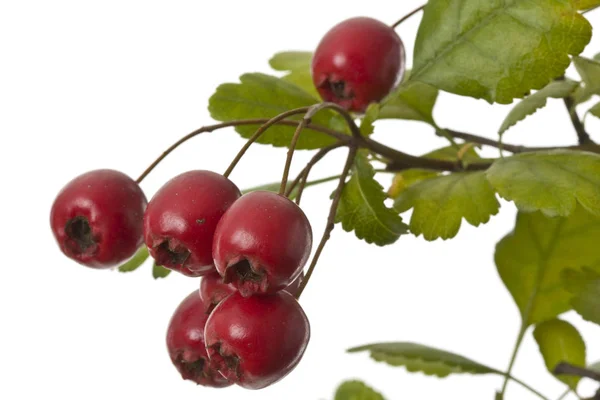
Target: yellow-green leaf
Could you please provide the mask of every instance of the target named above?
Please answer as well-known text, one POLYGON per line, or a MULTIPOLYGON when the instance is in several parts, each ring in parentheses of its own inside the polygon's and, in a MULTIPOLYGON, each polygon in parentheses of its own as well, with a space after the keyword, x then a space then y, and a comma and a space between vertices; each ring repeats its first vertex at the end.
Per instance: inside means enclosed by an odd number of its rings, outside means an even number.
POLYGON ((159 279, 167 277, 171 272, 171 270, 159 265, 155 263, 154 263, 152 271, 152 276, 153 274, 154 279, 159 279))
POLYGON ((335 395, 335 400, 385 400, 383 396, 379 393, 364 383, 360 381, 353 380, 342 383, 338 388, 335 395))
POLYGON ((144 244, 143 246, 139 248, 132 258, 125 263, 118 267, 118 272, 131 272, 139 268, 149 257, 149 253, 147 248, 144 244))
POLYGON ((577 9, 582 10, 587 10, 595 7, 600 6, 600 0, 571 0, 577 9))
POLYGON ((437 89, 429 85, 418 82, 406 82, 401 85, 385 99, 382 101, 379 115, 379 119, 399 119, 421 121, 428 123, 435 126, 435 124, 432 113, 439 93, 437 89))
POLYGON ((289 51, 275 54, 269 61, 270 66, 277 71, 282 71, 286 72, 282 79, 292 83, 301 88, 316 98, 320 98, 314 85, 311 74, 311 70, 312 52, 302 51, 289 51))
POLYGON ((564 286, 573 296, 571 300, 571 304, 574 310, 582 316, 586 320, 594 323, 600 325, 600 272, 600 266, 596 264, 596 268, 586 267, 579 271, 570 269, 564 272, 563 276, 564 282, 564 286))

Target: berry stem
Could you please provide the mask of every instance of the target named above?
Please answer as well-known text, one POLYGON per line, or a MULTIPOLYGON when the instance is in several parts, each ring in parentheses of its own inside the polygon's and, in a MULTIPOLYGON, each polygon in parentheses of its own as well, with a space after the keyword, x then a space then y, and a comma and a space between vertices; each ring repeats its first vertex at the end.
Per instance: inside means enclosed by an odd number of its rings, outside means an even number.
POLYGON ((391 27, 394 29, 398 27, 400 25, 405 21, 411 17, 424 9, 425 5, 425 4, 421 6, 412 11, 404 16, 399 20, 392 25, 391 27))
POLYGON ((347 159, 343 170, 340 176, 339 182, 333 197, 325 229, 322 237, 314 256, 303 280, 298 290, 296 298, 299 299, 302 293, 306 287, 318 262, 320 256, 326 244, 330 237, 335 225, 335 219, 342 192, 346 183, 346 179, 353 164, 358 148, 356 145, 350 145, 347 159))

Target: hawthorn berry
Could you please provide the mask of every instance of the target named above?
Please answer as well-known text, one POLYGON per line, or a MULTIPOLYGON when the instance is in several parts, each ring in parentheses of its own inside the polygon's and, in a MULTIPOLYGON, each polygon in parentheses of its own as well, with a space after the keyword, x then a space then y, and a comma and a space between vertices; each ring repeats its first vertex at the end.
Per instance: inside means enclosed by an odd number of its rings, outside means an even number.
POLYGON ((237 291, 221 302, 211 314, 206 324, 205 333, 206 344, 211 366, 232 382, 247 389, 261 389, 278 381, 292 371, 302 358, 310 337, 310 328, 308 320, 300 305, 293 296, 283 290, 275 294, 244 297, 237 291))
POLYGON ((364 112, 370 103, 380 101, 389 94, 401 78, 405 67, 405 52, 403 44, 394 29, 375 19, 364 17, 359 17, 346 20, 333 27, 322 39, 313 56, 311 69, 313 82, 324 101, 333 102, 351 111, 364 112))
POLYGON ((223 278, 225 283, 232 283, 245 297, 255 293, 273 293, 285 288, 298 277, 310 254, 312 243, 312 232, 309 221, 300 207, 286 197, 267 191, 255 191, 242 196, 223 216, 216 229, 213 245, 213 255, 216 268, 223 278))
POLYGON ((219 388, 228 386, 232 384, 214 369, 210 366, 204 340, 204 331, 208 316, 204 313, 205 306, 197 291, 194 291, 183 300, 175 311, 168 326, 166 339, 168 351, 172 362, 184 379, 193 381, 200 385, 219 388))
POLYGON ((214 271, 202 277, 200 284, 199 294, 204 303, 206 313, 210 314, 214 308, 223 300, 231 294, 236 292, 236 288, 230 284, 224 283, 222 277, 217 271, 214 271))
POLYGON ((212 251, 213 236, 218 222, 227 209, 241 196, 239 189, 229 180, 223 176, 210 171, 194 170, 182 174, 170 180, 156 193, 149 203, 144 216, 144 239, 151 255, 160 265, 193 277, 200 276, 214 270, 212 251))
POLYGON ((114 170, 103 169, 88 172, 73 179, 58 194, 52 206, 50 218, 52 231, 60 248, 65 255, 83 265, 98 269, 110 268, 130 258, 143 242, 143 216, 147 203, 147 199, 138 184, 125 174, 114 170))

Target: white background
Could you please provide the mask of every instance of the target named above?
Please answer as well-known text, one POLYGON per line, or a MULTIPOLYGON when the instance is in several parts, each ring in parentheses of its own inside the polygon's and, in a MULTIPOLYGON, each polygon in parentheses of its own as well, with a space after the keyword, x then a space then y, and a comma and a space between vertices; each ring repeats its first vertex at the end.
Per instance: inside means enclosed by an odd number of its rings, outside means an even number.
MULTIPOLYGON (((49 208, 59 189, 76 175, 97 168, 115 168, 136 177, 151 161, 180 136, 211 121, 206 109, 208 99, 219 83, 234 82, 243 72, 269 72, 267 61, 277 50, 313 50, 321 36, 334 24, 351 16, 368 15, 390 24, 420 4, 420 0, 322 1, 282 2, 248 1, 4 1, 0 3, 0 197, 2 268, 0 279, 0 398, 5 399, 211 399, 330 399, 341 380, 360 377, 391 399, 491 399, 502 378, 457 376, 441 380, 374 363, 365 355, 348 355, 345 348, 376 341, 415 341, 458 352, 493 367, 505 369, 520 322, 516 306, 499 279, 493 261, 494 244, 513 227, 515 208, 504 202, 500 214, 479 230, 465 225, 456 239, 431 243, 408 235, 386 249, 367 245, 337 228, 302 301, 312 325, 312 339, 303 361, 291 375, 271 388, 256 392, 235 388, 211 391, 180 380, 165 351, 164 334, 170 315, 182 298, 198 287, 198 280, 173 275, 163 281, 153 281, 148 265, 132 274, 86 269, 61 256, 49 229, 49 208)), ((233 131, 219 131, 194 140, 167 159, 142 185, 149 197, 171 176, 198 167, 222 172, 243 142, 233 131)), ((442 94, 434 115, 440 125, 493 137, 509 108, 442 94)), ((546 109, 508 132, 506 141, 545 145, 574 143, 575 135, 560 101, 552 101, 546 109)), ((445 144, 426 125, 412 122, 378 123, 376 138, 416 155, 445 144)), ((285 150, 256 145, 232 176, 241 188, 278 180, 285 150)), ((564 388, 546 373, 534 341, 528 334, 514 373, 554 399, 564 388)), ((308 190, 303 202, 317 237, 323 230, 332 184, 308 190)), ((600 330, 569 313, 587 340, 590 362, 600 359, 600 330)), ((315 170, 315 178, 341 169, 344 152, 339 151, 315 170)), ((420 16, 399 28, 410 55, 420 16)), ((507 399, 530 399, 532 395, 511 384, 507 399)), ((298 153, 293 170, 297 171, 311 154, 298 153)), ((600 50, 597 38, 585 51, 589 56, 600 50)), ((600 124, 590 120, 587 126, 594 135, 600 124)), ((600 23, 600 12, 589 15, 593 22, 600 23)), ((583 394, 590 394, 594 387, 583 385, 583 394)))

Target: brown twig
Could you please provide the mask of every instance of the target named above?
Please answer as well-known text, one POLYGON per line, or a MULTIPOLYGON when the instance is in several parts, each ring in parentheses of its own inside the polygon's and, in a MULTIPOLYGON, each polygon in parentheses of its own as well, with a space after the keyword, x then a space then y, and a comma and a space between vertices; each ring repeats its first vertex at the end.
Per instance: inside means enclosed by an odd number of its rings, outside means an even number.
POLYGON ((575 102, 571 96, 567 96, 563 100, 568 112, 572 123, 575 130, 577 134, 579 144, 584 145, 592 142, 590 137, 576 111, 575 102))
POLYGON ((584 377, 600 382, 600 373, 584 368, 573 365, 568 363, 563 362, 558 364, 555 368, 553 372, 556 375, 564 375, 573 376, 584 377))

